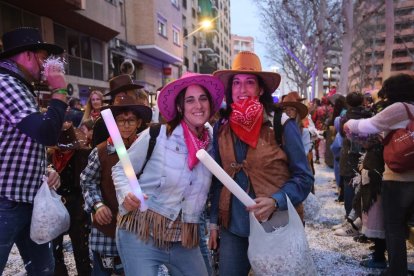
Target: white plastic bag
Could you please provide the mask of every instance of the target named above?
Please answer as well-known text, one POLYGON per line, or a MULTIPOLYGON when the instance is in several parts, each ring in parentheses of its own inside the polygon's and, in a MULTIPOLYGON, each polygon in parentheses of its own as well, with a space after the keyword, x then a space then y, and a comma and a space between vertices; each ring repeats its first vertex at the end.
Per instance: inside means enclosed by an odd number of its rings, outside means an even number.
POLYGON ((275 227, 273 232, 266 232, 262 225, 259 223, 252 212, 250 214, 250 230, 248 255, 251 266, 255 276, 285 275, 316 275, 316 270, 310 252, 303 225, 300 218, 289 199, 287 197, 288 207, 288 211, 277 211, 267 223, 273 223, 280 226, 275 227))
POLYGON ((319 216, 319 212, 321 207, 321 205, 318 199, 313 193, 309 193, 309 194, 305 200, 303 201, 304 211, 304 219, 305 221, 309 221, 311 220, 315 221, 317 220, 319 216))
POLYGON ((43 244, 52 240, 69 229, 70 223, 70 217, 68 212, 61 200, 61 196, 56 193, 55 191, 50 189, 47 183, 47 178, 43 177, 43 182, 34 199, 33 211, 31 220, 30 235, 31 239, 38 244, 43 244))

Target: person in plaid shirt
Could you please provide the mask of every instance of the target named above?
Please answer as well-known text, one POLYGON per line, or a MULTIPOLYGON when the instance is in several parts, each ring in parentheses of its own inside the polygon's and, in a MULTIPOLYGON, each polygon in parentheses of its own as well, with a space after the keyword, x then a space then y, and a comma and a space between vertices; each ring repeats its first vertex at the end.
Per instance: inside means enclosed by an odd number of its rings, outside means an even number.
POLYGON ((40 81, 45 59, 51 54, 63 54, 63 49, 55 45, 43 42, 38 30, 34 28, 23 27, 6 33, 2 36, 3 50, 0 54, 0 274, 2 274, 12 246, 16 244, 23 259, 24 265, 29 275, 53 275, 54 269, 54 262, 52 250, 50 243, 38 245, 30 239, 30 227, 34 198, 42 182, 42 176, 48 174, 48 186, 57 188, 59 184, 59 175, 54 171, 47 171, 46 153, 45 146, 56 144, 62 125, 67 106, 66 101, 67 91, 65 91, 66 83, 63 73, 52 69, 45 76, 48 85, 52 92, 50 105, 45 113, 41 113, 37 104, 32 83, 40 81))
MULTIPOLYGON (((118 204, 116 199, 115 190, 112 180, 111 173, 111 169, 119 160, 110 137, 107 140, 99 144, 90 154, 88 160, 88 164, 81 175, 81 185, 83 194, 85 201, 85 208, 86 212, 91 213, 93 218, 91 231, 89 239, 90 247, 93 253, 93 275, 113 275, 111 274, 121 275, 123 271, 121 261, 118 254, 115 241, 116 219, 118 211, 118 204)), ((137 91, 126 86, 130 79, 121 78, 121 83, 118 77, 116 81, 120 87, 124 87, 125 91, 116 94, 113 105, 104 107, 102 109, 110 108, 113 113, 122 138, 127 149, 134 142, 137 137, 137 130, 142 126, 146 126, 150 121, 152 117, 152 110, 147 106, 140 104, 137 91), (131 96, 131 89, 134 93, 131 96)))

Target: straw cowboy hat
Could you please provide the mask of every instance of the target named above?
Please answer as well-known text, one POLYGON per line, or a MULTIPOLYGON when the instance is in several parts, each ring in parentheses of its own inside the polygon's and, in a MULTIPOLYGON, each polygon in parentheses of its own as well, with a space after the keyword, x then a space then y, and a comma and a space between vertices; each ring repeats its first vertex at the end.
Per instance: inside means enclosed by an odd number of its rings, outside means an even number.
POLYGON ((143 119, 144 123, 148 123, 151 121, 152 117, 152 111, 149 107, 144 105, 138 104, 138 100, 128 95, 121 95, 123 96, 116 97, 114 101, 113 105, 101 107, 101 111, 110 108, 113 114, 114 112, 114 117, 121 112, 125 112, 130 111, 134 113, 137 117, 139 119, 143 119))
POLYGON ((29 27, 22 27, 3 34, 2 38, 3 48, 3 52, 0 53, 0 59, 6 58, 28 50, 31 51, 44 50, 48 52, 48 54, 61 54, 64 52, 63 48, 56 45, 43 42, 42 38, 38 29, 29 27))
POLYGON ((110 91, 105 94, 104 96, 109 96, 113 97, 116 93, 129 90, 138 89, 142 88, 144 87, 134 82, 130 75, 126 74, 121 75, 117 76, 109 80, 110 87, 110 91))
POLYGON ((213 110, 211 110, 210 117, 211 117, 220 109, 224 96, 224 87, 221 81, 217 78, 210 75, 204 74, 190 73, 186 73, 179 79, 169 83, 161 90, 158 99, 158 103, 159 111, 167 121, 171 121, 176 115, 176 107, 175 100, 179 93, 184 89, 191 85, 199 85, 207 89, 211 96, 212 100, 213 110))
POLYGON ((300 102, 304 100, 304 99, 299 96, 298 92, 294 91, 293 91, 284 96, 282 101, 280 104, 281 107, 295 107, 301 119, 303 119, 307 116, 308 112, 308 110, 307 106, 300 102))
POLYGON ((252 52, 246 51, 242 51, 237 54, 234 58, 232 65, 232 69, 228 70, 219 70, 214 72, 213 75, 218 78, 223 82, 226 92, 229 84, 229 81, 234 75, 239 74, 253 74, 258 76, 264 81, 265 87, 265 92, 269 93, 273 93, 277 89, 279 85, 281 80, 281 76, 277 73, 273 72, 262 71, 262 68, 260 60, 258 56, 252 52))

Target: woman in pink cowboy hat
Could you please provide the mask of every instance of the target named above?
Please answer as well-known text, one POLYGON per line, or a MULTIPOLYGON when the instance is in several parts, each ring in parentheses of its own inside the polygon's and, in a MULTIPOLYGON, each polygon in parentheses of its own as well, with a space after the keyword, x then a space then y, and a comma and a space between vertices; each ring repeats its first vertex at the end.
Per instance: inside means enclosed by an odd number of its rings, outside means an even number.
MULTIPOLYGON (((159 265, 164 264, 173 275, 207 275, 207 270, 199 246, 199 230, 200 216, 204 209, 212 178, 210 171, 196 159, 196 153, 199 149, 212 150, 211 136, 204 125, 219 109, 224 95, 224 88, 220 80, 212 76, 189 73, 181 78, 168 84, 162 89, 158 98, 158 108, 167 123, 161 127, 154 150, 139 179, 140 186, 148 198, 146 202, 149 208, 144 213, 139 210, 140 202, 131 192, 127 178, 120 163, 114 166, 112 174, 116 190, 120 213, 118 220, 116 241, 126 275, 157 275, 159 265)), ((128 151, 136 173, 142 170, 150 138, 149 130, 145 130, 128 151)))
POLYGON ((283 121, 283 149, 277 142, 275 136, 279 134, 272 129, 274 110, 272 94, 280 84, 280 74, 262 71, 259 58, 253 52, 241 52, 235 56, 231 70, 221 70, 214 73, 224 84, 227 107, 227 114, 215 125, 214 134, 214 150, 216 159, 226 172, 256 201, 257 205, 247 208, 218 181, 214 179, 212 185, 213 195, 211 209, 211 217, 209 246, 213 249, 217 248, 218 226, 220 226, 220 258, 219 263, 220 275, 248 275, 251 266, 247 254, 249 231, 249 211, 253 211, 260 222, 268 219, 276 210, 287 210, 286 194, 301 213, 301 203, 309 194, 314 179, 308 165, 298 126, 294 120, 290 120, 286 114, 282 115, 283 121))

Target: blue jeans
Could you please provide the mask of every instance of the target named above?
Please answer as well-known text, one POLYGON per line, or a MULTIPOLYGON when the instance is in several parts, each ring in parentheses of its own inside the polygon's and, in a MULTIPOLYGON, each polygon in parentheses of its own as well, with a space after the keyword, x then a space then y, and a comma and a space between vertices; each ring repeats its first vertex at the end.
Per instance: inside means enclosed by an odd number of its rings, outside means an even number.
POLYGON ((2 274, 8 259, 9 254, 14 243, 15 243, 18 248, 28 275, 34 275, 38 276, 49 275, 54 275, 54 261, 52 247, 50 242, 39 245, 34 242, 30 239, 30 228, 33 206, 32 204, 15 202, 4 198, 0 198, 0 274, 2 274))
POLYGON ((207 270, 209 276, 213 275, 212 262, 212 258, 209 250, 207 244, 208 244, 208 240, 207 225, 205 216, 206 216, 205 212, 203 212, 201 216, 201 222, 199 225, 200 246, 201 253, 203 257, 207 270))
POLYGON ((103 265, 102 261, 101 256, 98 252, 94 251, 92 251, 93 255, 93 263, 92 276, 111 276, 113 272, 117 275, 123 275, 123 269, 122 264, 120 264, 114 261, 113 266, 115 267, 111 268, 105 268, 103 265))
POLYGON ((414 182, 409 182, 387 181, 384 180, 382 184, 382 197, 386 243, 388 254, 388 260, 389 264, 388 275, 398 276, 401 275, 407 275, 407 250, 406 245, 407 225, 408 219, 414 214, 414 182))
POLYGON ((352 204, 354 197, 355 193, 355 189, 352 184, 351 181, 352 181, 352 177, 345 176, 343 177, 344 185, 344 207, 346 212, 346 216, 348 216, 350 213, 352 209, 352 204))
POLYGON ((248 237, 241 237, 234 234, 230 232, 223 228, 221 228, 220 233, 219 261, 219 274, 229 276, 247 276, 251 268, 249 260, 247 255, 248 247, 248 237))
POLYGON ((157 276, 159 266, 163 264, 167 267, 171 275, 207 276, 207 270, 199 247, 191 248, 191 249, 182 247, 181 242, 175 242, 168 249, 164 249, 156 247, 151 238, 146 242, 139 239, 135 233, 117 228, 116 241, 117 246, 124 268, 125 275, 134 275, 157 276))

